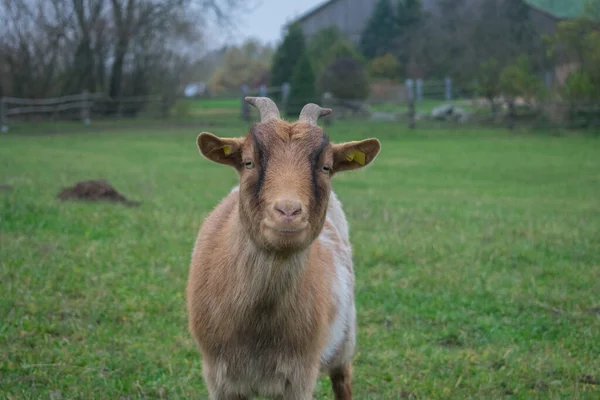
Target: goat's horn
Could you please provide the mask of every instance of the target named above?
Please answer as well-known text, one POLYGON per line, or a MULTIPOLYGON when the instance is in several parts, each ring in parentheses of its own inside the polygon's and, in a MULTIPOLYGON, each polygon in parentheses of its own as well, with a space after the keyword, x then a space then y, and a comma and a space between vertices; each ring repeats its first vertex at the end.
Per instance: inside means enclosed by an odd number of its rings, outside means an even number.
POLYGON ((253 106, 258 109, 260 114, 261 122, 265 122, 274 119, 280 119, 280 114, 279 110, 277 106, 270 98, 264 97, 245 97, 245 101, 253 106))
POLYGON ((313 103, 309 103, 304 106, 300 114, 299 120, 307 122, 316 125, 319 118, 330 114, 332 110, 328 108, 323 108, 318 105, 313 103))

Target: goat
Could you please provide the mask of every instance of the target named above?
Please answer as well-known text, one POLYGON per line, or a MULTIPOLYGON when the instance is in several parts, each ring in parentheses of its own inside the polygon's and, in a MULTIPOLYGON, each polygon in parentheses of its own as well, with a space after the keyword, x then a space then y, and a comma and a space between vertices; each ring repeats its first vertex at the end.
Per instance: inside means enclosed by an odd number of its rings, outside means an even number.
POLYGON ((317 122, 318 118, 327 115, 333 111, 311 103, 304 106, 297 121, 292 123, 282 119, 275 103, 267 97, 248 97, 244 100, 260 111, 260 121, 252 126, 244 137, 222 138, 204 131, 197 137, 197 146, 201 154, 210 161, 234 167, 240 182, 206 217, 197 236, 191 260, 186 295, 189 329, 202 356, 202 375, 212 400, 249 399, 253 396, 295 400, 312 399, 320 373, 329 375, 336 400, 352 399, 352 363, 356 342, 356 312, 354 300, 354 273, 348 224, 340 202, 331 188, 331 179, 335 174, 364 167, 371 163, 380 152, 380 142, 375 138, 336 144, 332 143, 317 122))

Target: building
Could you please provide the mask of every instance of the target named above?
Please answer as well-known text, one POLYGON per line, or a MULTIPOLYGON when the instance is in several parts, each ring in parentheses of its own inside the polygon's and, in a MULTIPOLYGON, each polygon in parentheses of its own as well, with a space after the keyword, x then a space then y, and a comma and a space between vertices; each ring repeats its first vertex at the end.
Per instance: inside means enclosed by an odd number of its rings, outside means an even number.
MULTIPOLYGON (((358 44, 362 33, 375 7, 377 0, 328 0, 293 21, 300 24, 307 38, 309 38, 320 30, 332 26, 337 26, 348 38, 353 43, 358 44)), ((561 1, 549 0, 525 0, 531 8, 533 21, 540 31, 544 33, 550 33, 558 20, 575 17, 583 11, 585 0, 565 0, 561 1)), ((436 13, 438 0, 422 0, 422 5, 425 12, 436 13)), ((481 0, 468 0, 472 3, 477 3, 481 0)), ((395 3, 399 0, 390 0, 395 3)))

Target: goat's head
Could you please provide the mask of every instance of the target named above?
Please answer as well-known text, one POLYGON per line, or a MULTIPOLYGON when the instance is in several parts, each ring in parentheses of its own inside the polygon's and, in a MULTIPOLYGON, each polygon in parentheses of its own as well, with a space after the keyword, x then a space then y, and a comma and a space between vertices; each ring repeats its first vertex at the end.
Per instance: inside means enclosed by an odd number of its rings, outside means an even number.
POLYGON ((317 123, 318 118, 329 114, 332 110, 322 108, 315 104, 307 104, 303 109, 297 122, 290 123, 282 120, 276 104, 268 98, 247 97, 245 101, 259 109, 261 121, 253 126, 246 136, 237 138, 221 138, 206 132, 200 134, 197 142, 200 152, 211 161, 233 167, 238 173, 240 181, 240 216, 244 226, 257 246, 276 252, 288 253, 305 249, 317 237, 324 224, 331 187, 331 179, 336 173, 361 168, 371 163, 380 152, 380 142, 375 138, 337 144, 331 143, 317 123))

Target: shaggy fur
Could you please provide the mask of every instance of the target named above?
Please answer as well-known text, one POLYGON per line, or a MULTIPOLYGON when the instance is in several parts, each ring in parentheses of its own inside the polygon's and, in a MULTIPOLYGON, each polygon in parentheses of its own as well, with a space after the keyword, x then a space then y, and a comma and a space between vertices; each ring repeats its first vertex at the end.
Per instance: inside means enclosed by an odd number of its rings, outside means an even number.
POLYGON ((348 226, 341 204, 331 189, 331 179, 336 173, 368 165, 378 154, 381 144, 375 139, 339 144, 332 144, 318 126, 307 122, 290 123, 277 119, 257 124, 243 138, 225 139, 203 132, 198 139, 199 150, 209 160, 233 167, 239 174, 239 184, 206 218, 199 232, 192 255, 187 292, 189 328, 203 356, 203 374, 212 399, 248 399, 255 395, 277 399, 311 399, 319 373, 329 374, 336 400, 352 399, 351 365, 356 339, 356 314, 354 302, 354 276, 348 226), (358 151, 364 156, 364 162, 358 162, 350 156, 358 151))

